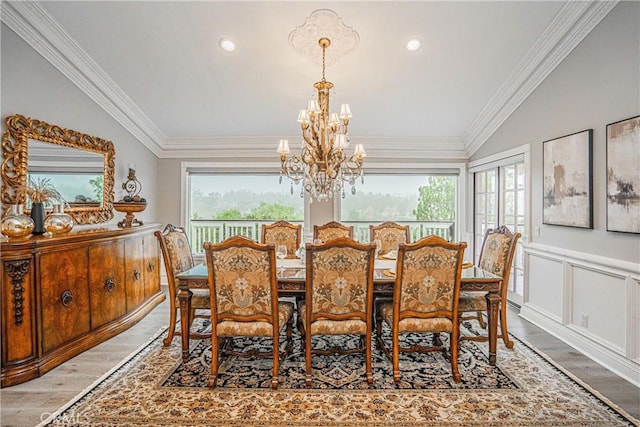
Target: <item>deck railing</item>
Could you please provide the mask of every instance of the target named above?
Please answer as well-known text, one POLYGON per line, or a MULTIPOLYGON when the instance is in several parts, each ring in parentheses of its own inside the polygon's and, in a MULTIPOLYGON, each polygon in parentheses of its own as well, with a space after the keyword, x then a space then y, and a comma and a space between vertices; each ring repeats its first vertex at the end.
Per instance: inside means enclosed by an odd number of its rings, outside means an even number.
MULTIPOLYGON (((191 220, 189 231, 191 246, 195 254, 203 254, 203 242, 219 243, 234 235, 242 235, 256 241, 260 241, 262 224, 272 224, 274 220, 191 220)), ((449 241, 454 241, 455 222, 417 221, 395 221, 399 224, 410 226, 411 241, 416 241, 428 235, 438 235, 449 241)), ((351 221, 346 221, 342 224, 354 226, 354 236, 356 240, 363 242, 369 242, 369 225, 377 225, 381 222, 351 221)), ((304 224, 300 221, 289 221, 293 224, 304 224)), ((305 235, 303 228, 303 241, 305 235)))

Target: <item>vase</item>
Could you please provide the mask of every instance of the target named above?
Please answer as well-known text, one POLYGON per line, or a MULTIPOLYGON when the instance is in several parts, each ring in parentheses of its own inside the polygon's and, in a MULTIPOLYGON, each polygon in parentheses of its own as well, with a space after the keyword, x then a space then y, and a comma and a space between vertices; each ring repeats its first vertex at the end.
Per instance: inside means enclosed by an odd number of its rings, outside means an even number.
POLYGON ((64 212, 63 205, 59 204, 55 204, 53 207, 53 212, 46 217, 44 221, 44 228, 47 233, 57 234, 69 232, 73 228, 74 222, 70 215, 64 212))
POLYGON ((2 234, 10 238, 24 237, 32 233, 34 226, 33 220, 28 216, 23 213, 23 205, 18 204, 10 205, 10 209, 8 213, 2 221, 1 226, 1 230, 2 234))
POLYGON ((30 215, 34 223, 34 228, 32 233, 35 235, 44 234, 45 232, 44 226, 45 214, 44 204, 41 202, 34 202, 31 207, 31 211, 30 215))

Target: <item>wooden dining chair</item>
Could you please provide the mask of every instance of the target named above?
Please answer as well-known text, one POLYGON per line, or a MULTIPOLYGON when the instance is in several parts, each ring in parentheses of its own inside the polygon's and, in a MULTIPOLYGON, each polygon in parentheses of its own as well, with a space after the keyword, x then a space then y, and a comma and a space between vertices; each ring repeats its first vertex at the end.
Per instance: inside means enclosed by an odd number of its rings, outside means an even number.
POLYGON ((332 221, 322 225, 314 225, 313 240, 319 240, 325 242, 331 239, 342 237, 348 237, 353 239, 354 231, 354 226, 347 226, 335 221, 332 221))
MULTIPOLYGON (((184 229, 168 223, 163 230, 154 233, 158 240, 162 254, 166 272, 169 292, 170 314, 169 325, 167 337, 163 341, 163 345, 168 346, 172 341, 175 334, 181 335, 180 329, 176 329, 176 322, 178 318, 178 310, 180 306, 177 296, 177 284, 176 275, 192 268, 194 264, 190 243, 184 229)), ((191 310, 189 321, 190 338, 199 339, 209 338, 211 334, 190 331, 194 319, 198 317, 210 319, 210 301, 208 288, 202 289, 192 289, 191 310)))
POLYGON ((401 378, 399 363, 400 352, 415 352, 446 351, 442 346, 413 345, 409 347, 400 347, 400 335, 411 333, 423 334, 448 332, 450 336, 449 347, 452 375, 455 382, 459 382, 461 378, 458 368, 458 346, 459 340, 458 305, 463 257, 466 243, 450 243, 438 236, 428 236, 413 244, 400 244, 396 270, 396 279, 393 292, 393 300, 383 299, 376 300, 376 335, 377 341, 388 357, 392 358, 394 382, 398 383, 401 378), (391 327, 392 344, 390 352, 382 337, 383 321, 391 327))
POLYGON ((271 387, 277 389, 279 381, 279 369, 280 359, 285 357, 292 350, 292 331, 294 304, 290 302, 278 302, 275 251, 275 244, 261 244, 242 236, 233 236, 218 244, 204 243, 208 272, 208 280, 211 297, 212 333, 211 370, 207 386, 214 388, 216 384, 220 355, 231 355, 243 357, 272 357, 273 365, 271 387), (233 348, 233 337, 267 337, 272 339, 272 349, 268 351, 258 351, 252 350, 238 351, 233 348), (285 328, 287 343, 284 353, 280 354, 280 334, 285 328))
POLYGON ((373 383, 372 364, 372 328, 373 282, 375 245, 359 243, 347 237, 339 237, 322 244, 307 245, 306 254, 306 292, 305 301, 299 304, 299 327, 305 343, 306 367, 306 387, 312 386, 312 354, 347 354, 364 351, 366 376, 368 384, 373 383), (349 349, 335 347, 327 349, 313 349, 312 337, 320 335, 360 335, 360 347, 349 349))
POLYGON ((380 256, 387 254, 391 251, 397 250, 400 243, 410 243, 410 230, 408 225, 401 225, 391 221, 387 221, 377 225, 369 225, 370 235, 370 242, 374 242, 375 240, 379 240, 381 244, 379 252, 380 256))
POLYGON ((287 248, 287 258, 295 258, 297 250, 300 246, 302 234, 302 224, 295 225, 283 220, 268 224, 263 224, 261 231, 261 243, 274 243, 276 246, 281 245, 285 245, 287 248))
MULTIPOLYGON (((514 344, 509 338, 507 326, 507 297, 511 268, 518 240, 521 236, 519 232, 513 233, 506 226, 502 225, 494 229, 488 229, 485 233, 478 264, 480 268, 502 277, 500 292, 501 301, 499 311, 499 321, 501 329, 501 338, 507 348, 513 348, 514 344)), ((470 317, 462 317, 462 319, 477 319, 483 328, 487 327, 482 314, 487 312, 486 292, 464 292, 460 294, 459 314, 471 312, 475 314, 470 317)), ((477 336, 463 336, 463 340, 488 341, 488 335, 479 335, 477 336)))

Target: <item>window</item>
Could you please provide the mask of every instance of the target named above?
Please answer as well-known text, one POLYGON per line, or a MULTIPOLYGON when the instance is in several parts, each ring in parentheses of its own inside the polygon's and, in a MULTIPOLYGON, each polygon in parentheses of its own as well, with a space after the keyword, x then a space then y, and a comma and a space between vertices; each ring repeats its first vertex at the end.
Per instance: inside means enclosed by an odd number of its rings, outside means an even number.
POLYGON ((497 169, 493 169, 488 171, 480 172, 475 174, 475 234, 475 259, 478 260, 485 233, 487 229, 495 228, 498 222, 497 213, 497 169))
POLYGON ((417 174, 394 175, 388 174, 368 174, 365 178, 365 185, 359 186, 356 195, 348 195, 341 200, 339 221, 354 226, 356 240, 369 241, 369 225, 389 221, 409 225, 411 230, 411 240, 415 241, 427 235, 436 234, 453 241, 455 232, 455 223, 457 216, 457 175, 417 174))
POLYGON ((304 223, 304 198, 291 195, 289 186, 279 184, 279 174, 188 173, 188 214, 187 225, 193 251, 197 253, 202 252, 202 242, 220 242, 233 235, 238 234, 246 236, 259 242, 261 235, 261 225, 279 220, 286 220, 293 223, 304 223))
MULTIPOLYGON (((519 232, 526 236, 527 212, 526 200, 527 200, 525 156, 520 155, 515 157, 507 158, 476 168, 474 175, 474 260, 478 260, 486 230, 501 225, 505 225, 513 232, 519 232)), ((524 292, 524 273, 523 269, 524 259, 522 247, 523 238, 517 244, 509 284, 509 299, 517 303, 521 303, 524 292)))

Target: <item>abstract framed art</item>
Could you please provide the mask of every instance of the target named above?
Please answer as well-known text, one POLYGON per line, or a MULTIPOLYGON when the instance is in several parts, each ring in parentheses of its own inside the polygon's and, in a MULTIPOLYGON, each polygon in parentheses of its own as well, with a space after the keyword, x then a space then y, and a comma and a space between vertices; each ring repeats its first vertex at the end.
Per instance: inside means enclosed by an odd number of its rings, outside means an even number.
POLYGON ((607 231, 613 231, 631 233, 640 233, 640 116, 637 116, 606 125, 607 190, 607 231))
POLYGON ((593 190, 592 179, 592 149, 593 129, 583 131, 543 142, 543 223, 546 224, 593 229, 593 209, 592 196, 593 190))

